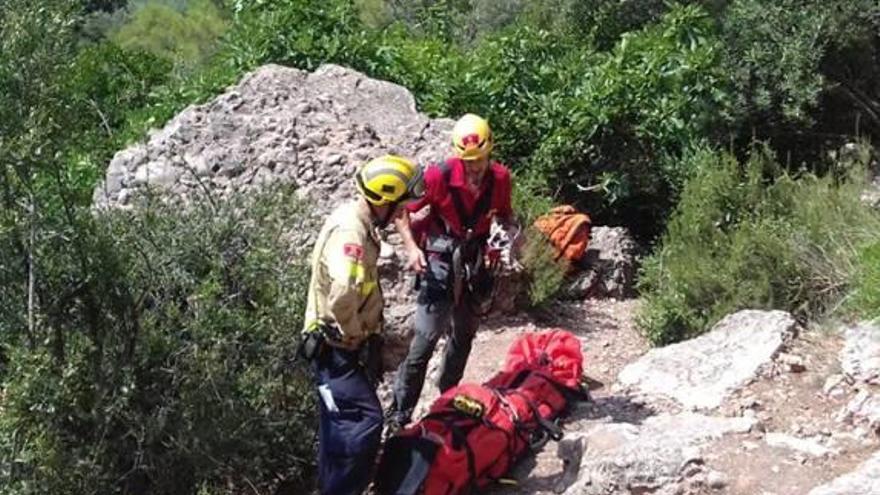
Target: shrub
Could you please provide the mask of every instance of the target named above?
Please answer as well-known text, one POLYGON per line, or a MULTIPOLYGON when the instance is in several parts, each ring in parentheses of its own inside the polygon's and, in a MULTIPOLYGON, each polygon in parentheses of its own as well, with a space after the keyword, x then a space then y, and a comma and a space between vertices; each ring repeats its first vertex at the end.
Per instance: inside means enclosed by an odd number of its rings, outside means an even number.
POLYGON ((657 20, 667 9, 672 3, 662 0, 584 0, 573 3, 570 21, 579 32, 579 36, 594 43, 599 50, 608 50, 617 44, 621 36, 629 32, 639 30, 649 23, 657 20))
MULTIPOLYGON (((193 493, 201 489, 214 493, 242 493, 247 490, 269 490, 282 478, 302 484, 312 476, 314 413, 310 383, 302 369, 292 366, 308 284, 306 267, 292 258, 283 233, 295 229, 302 212, 289 192, 278 190, 253 198, 235 198, 216 204, 202 199, 187 209, 151 204, 136 212, 114 211, 94 218, 83 212, 72 226, 39 226, 36 335, 29 337, 21 319, 2 318, 7 362, 2 384, 4 408, 0 409, 0 486, 9 494, 193 493)), ((7 305, 18 305, 17 315, 26 314, 26 297, 21 293, 7 305)), ((18 258, 14 251, 2 253, 4 259, 18 258)))
POLYGON ((664 344, 699 334, 727 313, 746 308, 784 309, 802 316, 814 316, 834 308, 851 287, 855 273, 854 262, 858 247, 880 237, 880 216, 859 200, 865 163, 857 163, 845 175, 820 177, 807 173, 797 177, 784 173, 767 150, 756 150, 744 166, 730 155, 701 149, 688 158, 697 172, 687 183, 679 203, 655 252, 645 260, 639 285, 646 302, 638 323, 654 343, 664 344))
POLYGON ((534 307, 539 307, 553 300, 563 284, 568 267, 564 262, 555 261, 555 250, 544 234, 533 227, 530 226, 524 230, 525 240, 522 250, 522 257, 521 261, 527 272, 529 303, 534 307))
POLYGON ((860 317, 869 319, 880 318, 880 241, 864 247, 859 254, 856 265, 856 277, 855 288, 853 292, 850 307, 855 310, 860 317))

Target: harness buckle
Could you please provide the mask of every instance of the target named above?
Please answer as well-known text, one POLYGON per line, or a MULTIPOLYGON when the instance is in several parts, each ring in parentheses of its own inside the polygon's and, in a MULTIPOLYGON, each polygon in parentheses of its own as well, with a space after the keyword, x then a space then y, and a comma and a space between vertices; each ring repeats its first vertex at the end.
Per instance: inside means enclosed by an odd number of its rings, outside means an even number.
POLYGON ((485 406, 479 401, 473 398, 463 394, 458 394, 453 397, 452 405, 454 409, 466 415, 477 419, 481 419, 485 412, 485 406))

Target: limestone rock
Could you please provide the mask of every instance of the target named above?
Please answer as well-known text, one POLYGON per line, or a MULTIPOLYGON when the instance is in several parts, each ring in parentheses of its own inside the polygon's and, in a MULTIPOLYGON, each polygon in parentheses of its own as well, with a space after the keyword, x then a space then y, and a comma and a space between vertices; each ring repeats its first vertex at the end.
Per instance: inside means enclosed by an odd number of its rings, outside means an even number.
POLYGON ((845 382, 845 376, 841 374, 834 374, 827 377, 824 383, 822 388, 823 392, 826 396, 838 396, 844 393, 840 386, 845 382))
POLYGON ((880 385, 880 325, 876 322, 866 322, 858 325, 845 328, 844 333, 845 343, 840 355, 840 360, 844 372, 856 381, 880 385))
POLYGON ((760 367, 769 362, 795 332, 796 322, 790 314, 782 311, 761 311, 745 310, 727 316, 704 335, 687 341, 652 350, 642 358, 626 367, 618 377, 620 383, 648 396, 657 395, 671 398, 688 408, 715 408, 732 392, 756 376, 760 367))
POLYGON ((701 448, 709 442, 730 433, 746 433, 753 427, 755 421, 747 418, 725 418, 711 417, 693 413, 683 413, 676 415, 664 414, 647 418, 642 424, 618 423, 602 423, 587 429, 581 434, 586 446, 578 479, 564 494, 569 495, 595 495, 628 490, 638 493, 649 493, 677 480, 694 466, 703 463, 701 448))
POLYGON ((854 471, 837 478, 829 483, 816 488, 810 491, 808 495, 841 495, 874 494, 880 493, 880 452, 876 452, 873 456, 863 463, 854 471))
POLYGON ((718 490, 723 489, 728 483, 727 476, 723 473, 716 471, 712 471, 707 475, 706 482, 710 488, 718 490))
POLYGON ((590 243, 583 259, 578 263, 579 271, 571 277, 563 296, 569 299, 576 299, 609 297, 620 299, 633 296, 635 277, 637 270, 637 260, 638 246, 629 232, 624 227, 603 227, 599 226, 592 229, 590 243))
POLYGON ((816 440, 800 438, 795 437, 782 433, 772 432, 766 434, 764 439, 767 444, 773 447, 789 449, 816 457, 821 457, 832 453, 833 451, 816 440))
POLYGON ((875 431, 880 432, 880 395, 868 390, 861 390, 856 395, 843 409, 838 415, 838 421, 853 424, 863 424, 875 431))
POLYGON ((790 371, 794 373, 801 373, 807 370, 804 358, 800 356, 784 353, 780 353, 777 357, 776 361, 784 366, 790 371))

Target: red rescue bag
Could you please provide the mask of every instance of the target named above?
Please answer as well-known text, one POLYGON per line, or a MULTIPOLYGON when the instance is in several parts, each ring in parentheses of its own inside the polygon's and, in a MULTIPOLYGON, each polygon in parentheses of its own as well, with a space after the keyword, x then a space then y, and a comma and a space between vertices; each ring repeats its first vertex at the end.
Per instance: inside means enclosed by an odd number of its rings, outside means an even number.
POLYGON ((555 330, 541 333, 525 334, 513 343, 508 353, 504 369, 482 385, 466 383, 449 389, 433 403, 427 415, 417 423, 405 429, 386 442, 376 481, 376 488, 381 495, 450 495, 467 493, 478 490, 503 477, 518 460, 550 439, 559 440, 563 432, 553 420, 563 413, 571 401, 588 399, 588 395, 580 384, 583 368, 583 357, 578 339, 568 331, 555 330))

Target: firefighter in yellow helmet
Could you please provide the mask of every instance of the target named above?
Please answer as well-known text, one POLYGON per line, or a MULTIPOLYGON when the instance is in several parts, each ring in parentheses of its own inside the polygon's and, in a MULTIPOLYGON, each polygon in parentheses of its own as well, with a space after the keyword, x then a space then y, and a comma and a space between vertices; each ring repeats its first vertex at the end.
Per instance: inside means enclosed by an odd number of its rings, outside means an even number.
POLYGON ((380 345, 381 341, 383 301, 377 270, 379 247, 377 231, 399 215, 407 201, 420 198, 423 190, 422 169, 404 158, 388 155, 369 161, 356 172, 355 180, 358 196, 355 200, 338 206, 325 221, 313 250, 304 332, 299 354, 312 363, 318 390, 320 414, 319 439, 319 490, 322 495, 360 494, 367 487, 380 443, 383 417, 375 390, 381 371, 380 345))

